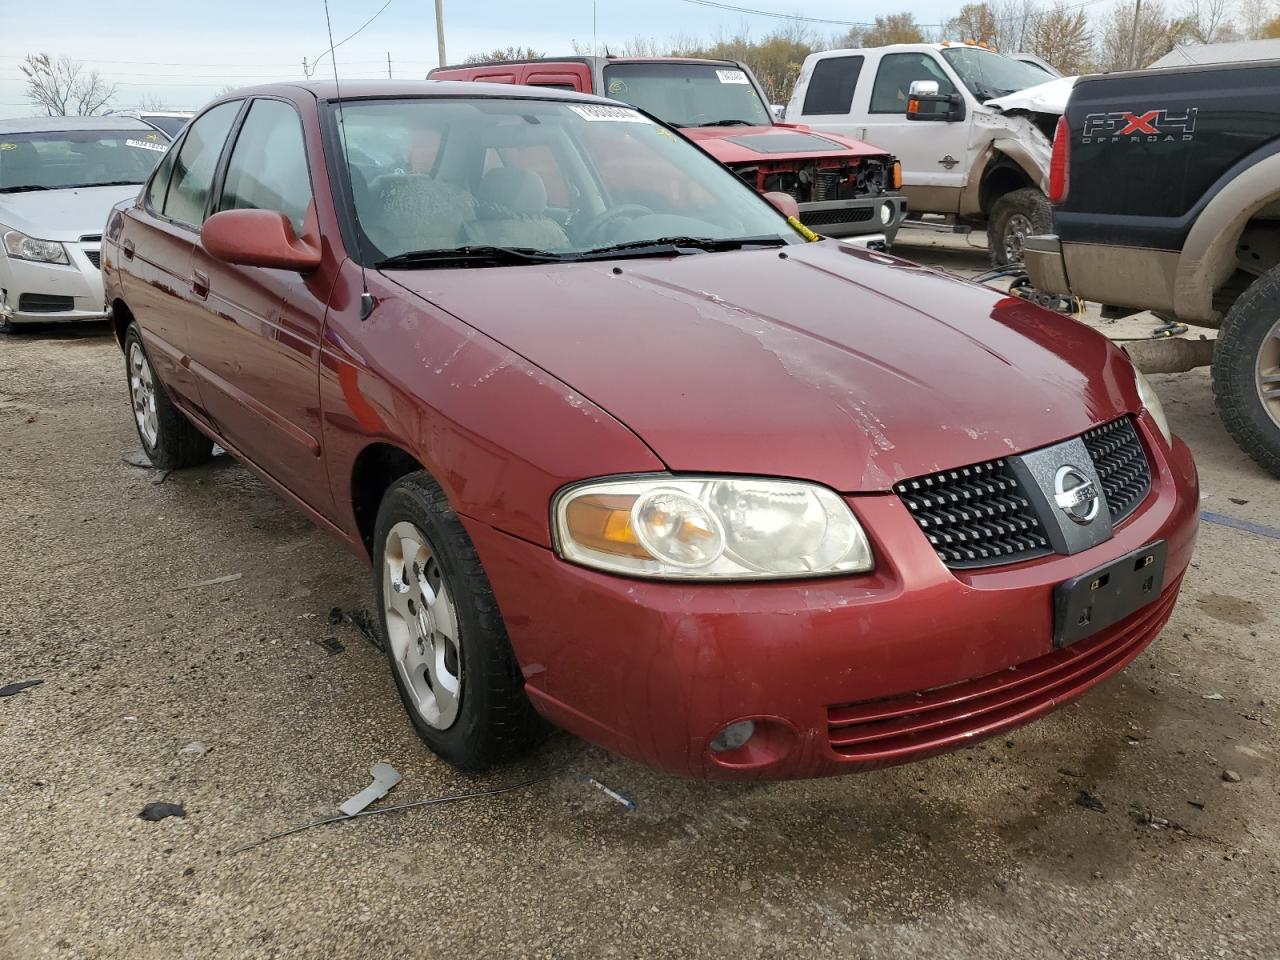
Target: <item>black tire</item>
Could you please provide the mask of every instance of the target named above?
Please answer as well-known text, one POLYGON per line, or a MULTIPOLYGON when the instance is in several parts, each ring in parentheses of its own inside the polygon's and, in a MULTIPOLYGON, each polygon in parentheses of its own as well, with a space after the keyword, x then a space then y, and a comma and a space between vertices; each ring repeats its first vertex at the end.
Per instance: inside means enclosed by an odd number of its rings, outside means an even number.
MULTIPOLYGON (((1267 471, 1280 479, 1280 423, 1269 414, 1259 391, 1258 374, 1264 348, 1268 350, 1272 364, 1280 371, 1280 286, 1280 267, 1275 267, 1255 281, 1235 303, 1227 314, 1219 330, 1212 367, 1213 392, 1220 418, 1237 445, 1267 471)), ((1273 408, 1280 417, 1280 399, 1273 408)))
POLYGON ((213 441, 198 430, 170 401, 163 385, 151 366, 137 326, 131 323, 127 329, 124 344, 126 364, 126 379, 130 386, 130 399, 131 413, 136 411, 132 382, 131 358, 133 349, 137 350, 150 372, 155 408, 155 437, 153 441, 146 435, 135 414, 134 421, 136 431, 144 452, 155 467, 165 470, 181 469, 206 463, 212 457, 213 441))
POLYGON ((1005 194, 997 199, 991 209, 988 220, 987 233, 991 264, 996 267, 1001 267, 1021 260, 1021 236, 1047 234, 1052 232, 1052 209, 1046 196, 1037 188, 1021 188, 1005 194))
POLYGON ((392 675, 411 723, 421 739, 435 754, 463 771, 478 771, 523 752, 537 740, 544 727, 524 693, 523 677, 514 656, 496 600, 472 542, 441 489, 426 472, 416 472, 399 479, 384 496, 377 515, 373 546, 374 586, 379 613, 378 625, 392 675), (445 730, 426 721, 405 682, 397 661, 388 624, 388 604, 384 598, 384 581, 387 576, 387 541, 394 527, 407 521, 425 536, 437 576, 446 588, 456 615, 457 648, 454 659, 459 665, 459 695, 456 717, 445 730))

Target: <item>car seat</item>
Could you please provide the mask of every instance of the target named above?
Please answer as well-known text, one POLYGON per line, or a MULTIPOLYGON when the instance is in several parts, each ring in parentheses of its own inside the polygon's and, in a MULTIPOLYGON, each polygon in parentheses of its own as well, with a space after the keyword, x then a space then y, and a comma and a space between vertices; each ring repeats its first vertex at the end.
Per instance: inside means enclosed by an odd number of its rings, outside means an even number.
POLYGON ((370 210, 360 209, 360 222, 369 238, 381 250, 389 255, 415 250, 452 249, 464 243, 463 227, 475 217, 475 200, 467 191, 427 175, 413 174, 385 174, 374 179, 370 191, 373 201, 370 210))
POLYGON ((479 203, 475 220, 465 225, 464 230, 470 242, 487 245, 525 247, 546 250, 565 249, 571 244, 562 226, 549 216, 545 184, 535 172, 521 168, 497 167, 485 173, 478 189, 479 203))

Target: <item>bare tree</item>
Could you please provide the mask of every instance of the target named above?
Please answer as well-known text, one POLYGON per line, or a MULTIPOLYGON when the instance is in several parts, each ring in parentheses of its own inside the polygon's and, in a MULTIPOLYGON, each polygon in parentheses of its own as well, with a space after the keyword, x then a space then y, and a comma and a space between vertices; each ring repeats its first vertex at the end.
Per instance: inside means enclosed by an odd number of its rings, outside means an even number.
POLYGON ((1188 39, 1198 43, 1207 44, 1232 39, 1237 35, 1237 31, 1229 16, 1231 8, 1230 0, 1185 0, 1182 19, 1188 39))
POLYGON ((1263 25, 1261 32, 1261 38, 1275 38, 1280 39, 1280 15, 1263 25))
POLYGON ((463 60, 462 64, 478 64, 492 62, 503 62, 536 59, 545 56, 545 52, 526 47, 510 46, 472 55, 463 60))
POLYGON ((1029 42, 1025 48, 1050 63, 1066 75, 1076 75, 1091 71, 1093 56, 1093 34, 1086 11, 1073 4, 1069 5, 1063 0, 1059 0, 1054 7, 1040 13, 1032 27, 1029 42))
POLYGON ((947 24, 948 29, 957 39, 988 44, 996 44, 998 37, 998 27, 996 13, 987 2, 965 4, 957 16, 947 24))
POLYGON ((1182 21, 1169 19, 1161 0, 1143 0, 1135 25, 1135 0, 1124 0, 1109 12, 1102 24, 1097 53, 1099 69, 1106 71, 1124 70, 1143 67, 1167 53, 1186 37, 1186 27, 1182 21))
POLYGON ((89 116, 104 108, 116 94, 118 86, 105 80, 96 70, 86 71, 82 63, 65 56, 55 59, 48 54, 27 55, 19 67, 26 80, 26 96, 29 101, 45 111, 48 116, 89 116))
POLYGON ((1030 43, 1033 30, 1041 10, 1036 0, 1002 0, 992 6, 995 24, 995 45, 997 49, 1009 52, 1017 52, 1025 50, 1030 43))
POLYGON ((1258 39, 1277 36, 1280 31, 1280 7, 1274 0, 1240 0, 1237 9, 1241 34, 1244 39, 1258 39), (1271 32, 1267 33, 1270 26, 1271 32))
POLYGON ((913 14, 907 12, 876 17, 874 26, 865 29, 862 36, 862 46, 873 47, 902 43, 919 43, 924 41, 924 35, 913 14))
POLYGON ((163 97, 157 94, 146 94, 139 98, 134 105, 133 109, 143 112, 161 112, 173 110, 173 107, 168 104, 163 97))

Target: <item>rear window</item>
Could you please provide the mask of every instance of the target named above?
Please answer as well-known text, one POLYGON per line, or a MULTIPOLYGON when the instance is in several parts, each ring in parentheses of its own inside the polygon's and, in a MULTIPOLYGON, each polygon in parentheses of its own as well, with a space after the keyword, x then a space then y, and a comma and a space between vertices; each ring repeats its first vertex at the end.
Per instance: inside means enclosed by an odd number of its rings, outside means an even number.
POLYGON ((806 115, 848 114, 851 110, 853 97, 864 59, 861 55, 848 57, 832 57, 819 60, 815 66, 807 88, 802 111, 806 115))

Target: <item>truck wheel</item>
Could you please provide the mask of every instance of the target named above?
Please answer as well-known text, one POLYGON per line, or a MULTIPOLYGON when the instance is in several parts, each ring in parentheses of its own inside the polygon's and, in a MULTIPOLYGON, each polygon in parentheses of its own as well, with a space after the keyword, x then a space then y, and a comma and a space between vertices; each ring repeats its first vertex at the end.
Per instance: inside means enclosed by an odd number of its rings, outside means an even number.
POLYGON ((136 324, 130 324, 125 337, 126 370, 136 429, 146 455, 155 467, 166 470, 180 469, 206 463, 212 455, 213 442, 190 423, 170 401, 162 384, 154 372, 146 353, 136 324))
POLYGON ((1276 267, 1254 282, 1235 303, 1225 318, 1219 331, 1212 368, 1213 391, 1218 412, 1228 431, 1239 447, 1265 469, 1280 479, 1280 267, 1276 267))
POLYGON ((380 610, 379 625, 397 688, 417 735, 438 755, 464 771, 479 770, 522 751, 535 740, 542 727, 524 691, 523 680, 490 585, 471 540, 438 485, 423 471, 404 476, 385 494, 377 515, 374 543, 374 582, 380 610))
POLYGON ((1047 234, 1052 231, 1052 209, 1046 196, 1037 188, 1022 188, 1003 195, 995 203, 990 211, 987 232, 990 255, 993 266, 999 267, 1022 261, 1022 248, 1024 239, 1029 236, 1047 234))

